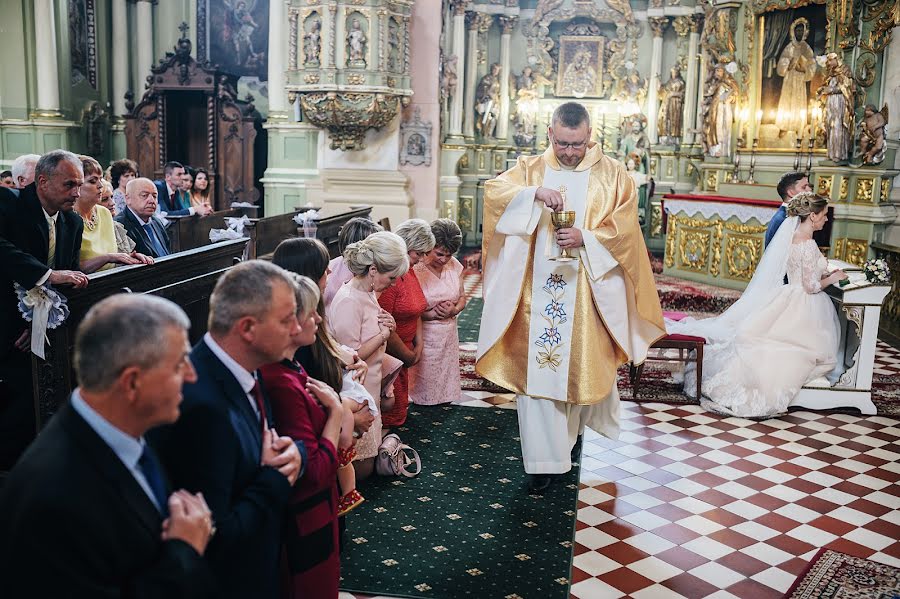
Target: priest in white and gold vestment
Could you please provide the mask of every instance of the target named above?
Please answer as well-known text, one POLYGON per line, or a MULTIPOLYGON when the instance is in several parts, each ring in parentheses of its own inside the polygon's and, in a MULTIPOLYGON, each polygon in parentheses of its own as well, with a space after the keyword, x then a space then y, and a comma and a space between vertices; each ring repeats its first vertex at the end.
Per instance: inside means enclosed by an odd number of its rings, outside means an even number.
POLYGON ((476 370, 482 377, 516 393, 525 472, 533 475, 532 490, 541 490, 550 484, 551 476, 571 470, 570 451, 586 426, 614 439, 619 433, 619 398, 616 386, 616 368, 626 362, 642 363, 650 345, 665 334, 661 308, 637 215, 636 187, 623 164, 602 154, 601 148, 591 142, 589 115, 579 103, 570 102, 557 107, 548 131, 551 143, 543 155, 520 157, 514 167, 485 184, 483 236, 484 310, 481 323, 476 370), (551 210, 575 210, 575 226, 554 232, 550 218, 551 210), (564 248, 579 259, 564 262, 550 260, 564 248))

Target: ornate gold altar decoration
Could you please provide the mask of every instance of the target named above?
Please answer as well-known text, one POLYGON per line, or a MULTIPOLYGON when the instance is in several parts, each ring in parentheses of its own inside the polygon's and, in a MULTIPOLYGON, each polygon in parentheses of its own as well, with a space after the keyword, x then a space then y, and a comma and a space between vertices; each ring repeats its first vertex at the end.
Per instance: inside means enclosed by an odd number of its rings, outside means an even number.
MULTIPOLYGON (((889 195, 891 187, 891 183, 892 179, 888 178, 883 178, 881 181, 881 186, 880 203, 886 203, 889 199, 889 195)), ((898 1, 898 6, 900 6, 900 1, 898 1)))
POLYGON ((857 181, 855 199, 854 201, 860 203, 872 203, 873 199, 875 180, 874 178, 859 178, 857 181))
POLYGON ((820 176, 818 180, 817 193, 820 195, 825 196, 830 198, 832 189, 833 179, 833 175, 829 175, 825 176, 820 176))
POLYGON ((669 214, 666 234, 665 267, 670 268, 676 268, 699 273, 708 273, 714 277, 720 276, 724 241, 725 276, 732 279, 746 281, 750 280, 761 258, 763 249, 763 239, 759 236, 766 231, 766 225, 758 225, 728 222, 718 219, 693 218, 680 215, 669 214))
POLYGON ((718 191, 718 170, 712 170, 708 172, 706 179, 706 190, 714 192, 718 191))
POLYGON ((840 183, 839 194, 839 201, 847 201, 849 194, 849 179, 845 176, 843 176, 840 183))
POLYGON ((409 29, 413 0, 289 0, 289 59, 285 86, 291 97, 299 97, 304 116, 311 124, 328 130, 331 149, 360 150, 365 148, 365 134, 370 129, 382 129, 393 121, 412 96, 410 76, 409 29))
POLYGON ((734 234, 727 237, 725 252, 727 259, 727 270, 726 277, 746 281, 751 279, 760 260, 763 248, 763 239, 748 235, 734 234))
POLYGON ((868 241, 863 239, 840 238, 834 241, 834 251, 833 256, 835 259, 842 260, 854 265, 861 267, 864 265, 868 255, 868 241))
POLYGON ((459 196, 459 208, 457 220, 460 227, 463 231, 467 231, 471 229, 474 210, 474 197, 470 196, 459 196))
POLYGON ((679 241, 679 266, 684 269, 696 272, 705 272, 707 269, 708 257, 710 247, 711 233, 705 230, 690 228, 682 228, 680 232, 679 241))

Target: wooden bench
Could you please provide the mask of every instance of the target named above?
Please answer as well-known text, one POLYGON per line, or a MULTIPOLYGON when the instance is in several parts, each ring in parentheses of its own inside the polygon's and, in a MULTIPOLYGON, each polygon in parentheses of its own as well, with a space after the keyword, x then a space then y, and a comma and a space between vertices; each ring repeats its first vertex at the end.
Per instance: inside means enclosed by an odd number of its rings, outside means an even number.
POLYGON ((172 253, 180 252, 210 244, 209 234, 212 229, 227 229, 226 218, 239 218, 243 216, 254 219, 257 215, 258 207, 243 207, 214 212, 206 216, 193 215, 187 216, 166 216, 170 223, 167 229, 170 241, 169 248, 172 253))
MULTIPOLYGON (((631 364, 629 370, 629 376, 632 387, 632 397, 637 400, 640 380, 646 361, 680 362, 685 364, 696 363, 696 398, 699 403, 702 394, 701 389, 703 357, 704 347, 706 343, 706 338, 679 334, 669 334, 651 345, 650 349, 663 350, 663 354, 658 356, 647 355, 645 362, 637 366, 631 364), (664 352, 669 349, 678 350, 678 357, 667 357, 664 352)), ((683 319, 686 315, 678 312, 664 312, 664 317, 675 321, 683 319)))

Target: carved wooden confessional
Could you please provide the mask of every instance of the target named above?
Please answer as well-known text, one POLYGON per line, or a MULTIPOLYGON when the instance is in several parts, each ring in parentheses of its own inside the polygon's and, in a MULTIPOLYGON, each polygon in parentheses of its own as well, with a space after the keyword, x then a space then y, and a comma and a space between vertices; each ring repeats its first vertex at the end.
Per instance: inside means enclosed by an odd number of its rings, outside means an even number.
POLYGON ((141 176, 162 179, 165 162, 176 161, 196 168, 201 167, 209 171, 215 210, 228 209, 233 201, 256 203, 261 194, 256 186, 265 169, 266 146, 261 116, 254 107, 251 95, 245 100, 237 99, 237 77, 221 72, 214 64, 196 62, 191 55, 192 43, 186 36, 187 25, 181 24, 182 37, 178 40, 174 53, 170 52, 152 68, 143 97, 135 107, 129 99, 125 128, 128 157, 137 162, 141 176))

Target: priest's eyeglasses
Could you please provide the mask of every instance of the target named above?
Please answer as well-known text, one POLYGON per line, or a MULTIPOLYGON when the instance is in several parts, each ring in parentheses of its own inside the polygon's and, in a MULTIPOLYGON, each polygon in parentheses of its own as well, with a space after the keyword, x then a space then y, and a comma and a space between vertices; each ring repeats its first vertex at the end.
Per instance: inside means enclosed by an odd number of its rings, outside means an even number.
POLYGON ((569 142, 563 143, 559 142, 552 136, 550 136, 550 139, 553 144, 560 149, 563 150, 570 148, 575 150, 579 150, 583 149, 587 145, 588 141, 586 140, 579 142, 569 142))

